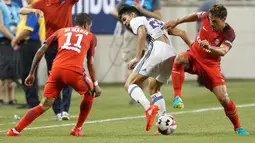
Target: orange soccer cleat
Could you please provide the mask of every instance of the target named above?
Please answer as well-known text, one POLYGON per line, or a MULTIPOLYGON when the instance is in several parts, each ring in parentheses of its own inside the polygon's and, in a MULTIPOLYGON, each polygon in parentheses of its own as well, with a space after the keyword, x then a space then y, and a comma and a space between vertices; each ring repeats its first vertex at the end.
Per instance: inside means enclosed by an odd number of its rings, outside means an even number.
POLYGON ((147 121, 146 126, 146 131, 149 131, 151 128, 154 122, 154 120, 158 112, 159 108, 157 105, 151 104, 149 108, 149 109, 146 110, 146 117, 147 121))
POLYGON ((79 128, 73 127, 75 128, 71 130, 70 135, 77 136, 84 136, 85 134, 83 132, 81 127, 79 128))
POLYGON ((21 136, 21 134, 17 131, 14 129, 10 129, 10 130, 6 132, 6 136, 21 136))

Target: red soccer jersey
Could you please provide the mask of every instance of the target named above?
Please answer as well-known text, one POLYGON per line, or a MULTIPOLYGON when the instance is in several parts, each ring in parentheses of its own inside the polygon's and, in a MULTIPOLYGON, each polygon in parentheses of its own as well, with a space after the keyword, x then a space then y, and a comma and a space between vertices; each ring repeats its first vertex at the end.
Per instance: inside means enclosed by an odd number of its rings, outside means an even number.
POLYGON ((39 9, 43 11, 44 13, 46 28, 46 38, 50 37, 51 35, 59 29, 61 28, 70 27, 72 26, 72 8, 75 3, 79 1, 80 0, 38 0, 32 4, 31 7, 35 9, 39 9))
POLYGON ((96 44, 97 44, 96 37, 90 32, 80 27, 76 26, 76 27, 63 28, 54 33, 54 34, 47 39, 45 43, 49 46, 54 40, 58 41, 58 51, 56 57, 53 62, 52 70, 55 68, 61 68, 71 70, 82 74, 83 72, 83 64, 85 56, 86 55, 88 56, 86 57, 93 56, 94 56, 96 44))
POLYGON ((210 22, 207 13, 203 13, 202 17, 202 21, 199 32, 196 37, 195 41, 191 47, 191 53, 199 60, 206 64, 210 64, 212 65, 216 64, 220 64, 220 61, 221 57, 213 54, 211 53, 207 50, 199 46, 199 41, 203 40, 207 40, 211 46, 214 46, 218 47, 223 43, 227 44, 231 49, 232 45, 233 40, 234 42, 235 37, 235 33, 232 27, 231 27, 227 24, 225 28, 224 28, 222 32, 214 32, 210 25, 210 22))

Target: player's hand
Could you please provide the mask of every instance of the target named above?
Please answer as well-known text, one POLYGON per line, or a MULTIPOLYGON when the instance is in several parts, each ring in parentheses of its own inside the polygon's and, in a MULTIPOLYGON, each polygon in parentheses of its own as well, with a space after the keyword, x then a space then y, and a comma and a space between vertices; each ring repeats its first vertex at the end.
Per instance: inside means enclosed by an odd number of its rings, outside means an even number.
POLYGON ((16 51, 20 49, 20 45, 19 47, 18 43, 14 37, 11 42, 11 44, 12 48, 16 51))
POLYGON ((141 11, 142 8, 139 3, 135 2, 134 1, 133 6, 139 11, 141 11))
POLYGON ((34 74, 29 74, 25 81, 25 85, 28 86, 32 86, 34 82, 35 79, 34 74))
POLYGON ((208 41, 207 40, 203 40, 199 42, 200 47, 202 48, 209 49, 210 47, 210 45, 208 41))
POLYGON ((170 30, 176 27, 178 24, 177 20, 171 20, 167 22, 163 25, 162 29, 169 29, 170 30))
POLYGON ((44 15, 43 11, 42 11, 38 9, 33 9, 32 12, 33 10, 33 14, 34 12, 37 17, 39 15, 41 17, 45 16, 44 15))
POLYGON ((135 67, 135 65, 141 60, 137 58, 135 58, 131 60, 128 64, 128 69, 131 70, 135 67))
POLYGON ((94 95, 95 97, 99 97, 101 94, 101 89, 98 85, 94 87, 94 95))

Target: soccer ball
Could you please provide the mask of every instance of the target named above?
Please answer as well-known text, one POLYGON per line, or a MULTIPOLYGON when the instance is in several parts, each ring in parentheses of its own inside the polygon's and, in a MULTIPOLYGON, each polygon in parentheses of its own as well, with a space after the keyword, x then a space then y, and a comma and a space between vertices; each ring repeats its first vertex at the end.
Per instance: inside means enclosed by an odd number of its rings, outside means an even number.
POLYGON ((177 126, 176 121, 174 117, 170 115, 162 115, 164 116, 160 116, 157 121, 156 125, 158 129, 159 132, 164 135, 168 135, 171 134, 176 130, 177 126))

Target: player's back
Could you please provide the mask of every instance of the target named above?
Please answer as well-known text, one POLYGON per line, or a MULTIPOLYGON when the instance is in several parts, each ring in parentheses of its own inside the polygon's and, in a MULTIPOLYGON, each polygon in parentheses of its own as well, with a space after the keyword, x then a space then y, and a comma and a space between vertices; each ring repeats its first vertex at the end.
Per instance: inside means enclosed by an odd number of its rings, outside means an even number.
MULTIPOLYGON (((137 34, 138 28, 143 25, 144 26, 145 26, 147 34, 147 42, 149 43, 154 41, 159 38, 163 35, 166 35, 168 38, 168 34, 166 30, 162 30, 162 25, 163 27, 164 22, 154 18, 148 18, 143 16, 139 16, 134 18, 130 21, 130 25, 134 33, 137 34)), ((171 40, 169 38, 169 44, 172 46, 171 40)))
POLYGON ((76 27, 65 28, 61 29, 57 32, 58 48, 58 52, 55 59, 54 60, 52 69, 57 68, 61 68, 70 70, 81 73, 83 72, 83 64, 85 56, 89 50, 91 50, 92 45, 95 40, 95 39, 94 35, 90 32, 80 27, 76 26, 76 27))

